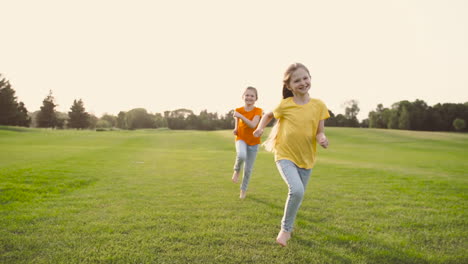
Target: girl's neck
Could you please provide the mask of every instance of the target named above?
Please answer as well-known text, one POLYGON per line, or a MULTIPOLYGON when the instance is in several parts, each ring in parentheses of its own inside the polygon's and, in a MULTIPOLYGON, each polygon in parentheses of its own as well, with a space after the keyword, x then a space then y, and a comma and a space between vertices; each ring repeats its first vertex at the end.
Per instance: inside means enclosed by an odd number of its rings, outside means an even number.
POLYGON ((254 109, 255 105, 254 107, 254 104, 245 104, 244 108, 246 111, 250 111, 254 109))
POLYGON ((296 104, 301 105, 307 104, 310 100, 310 97, 308 93, 303 95, 294 94, 293 99, 293 100, 296 104))

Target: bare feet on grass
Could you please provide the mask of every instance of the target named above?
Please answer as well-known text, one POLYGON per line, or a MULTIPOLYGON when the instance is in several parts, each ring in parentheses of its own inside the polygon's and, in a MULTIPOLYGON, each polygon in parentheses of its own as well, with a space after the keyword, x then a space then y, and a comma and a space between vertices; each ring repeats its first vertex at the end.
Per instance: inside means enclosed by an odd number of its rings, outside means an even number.
POLYGON ((288 246, 287 245, 287 241, 291 238, 291 232, 288 232, 281 230, 278 234, 276 241, 278 244, 284 247, 288 246))
POLYGON ((245 199, 246 195, 246 191, 241 190, 240 193, 240 197, 239 195, 240 199, 245 199))
POLYGON ((234 171, 233 175, 232 176, 232 182, 234 183, 238 183, 239 173, 239 171, 234 171))

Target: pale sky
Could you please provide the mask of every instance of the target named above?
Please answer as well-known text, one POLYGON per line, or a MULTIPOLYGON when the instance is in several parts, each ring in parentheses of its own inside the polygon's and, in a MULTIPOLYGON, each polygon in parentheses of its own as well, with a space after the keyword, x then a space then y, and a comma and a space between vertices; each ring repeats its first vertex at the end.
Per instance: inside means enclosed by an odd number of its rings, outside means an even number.
POLYGON ((361 109, 358 119, 363 119, 380 103, 387 107, 398 101, 421 99, 432 106, 437 103, 462 103, 468 101, 468 0, 304 0, 266 1, 244 0, 229 1, 217 0, 174 0, 170 1, 118 0, 48 0, 36 1, 0 0, 1 13, 0 18, 0 72, 11 82, 19 101, 23 101, 30 112, 38 110, 50 89, 56 99, 57 111, 68 112, 74 99, 83 99, 86 110, 100 117, 104 113, 115 114, 141 106, 153 114, 180 108, 192 109, 197 114, 204 109, 222 114, 242 105, 241 96, 246 86, 255 86, 259 92, 259 99, 256 105, 267 111, 273 109, 281 99, 282 80, 284 72, 290 63, 301 62, 308 67, 312 76, 311 97, 322 99, 335 114, 344 113, 343 102, 353 99, 357 100, 361 109))

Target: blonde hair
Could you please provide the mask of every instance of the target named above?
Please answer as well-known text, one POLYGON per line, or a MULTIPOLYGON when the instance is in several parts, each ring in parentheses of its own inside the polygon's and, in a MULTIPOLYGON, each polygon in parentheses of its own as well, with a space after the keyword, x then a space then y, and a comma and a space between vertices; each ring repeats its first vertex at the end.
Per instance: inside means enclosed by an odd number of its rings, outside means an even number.
POLYGON ((248 86, 245 90, 243 94, 244 96, 245 94, 248 90, 250 90, 254 92, 257 100, 258 100, 258 94, 257 89, 251 86, 248 86))
POLYGON ((279 120, 277 120, 275 124, 272 128, 269 135, 265 141, 262 145, 266 151, 271 152, 275 152, 276 140, 279 128, 279 120))
MULTIPOLYGON (((289 83, 290 82, 292 73, 296 71, 297 69, 301 68, 305 70, 309 75, 310 77, 310 73, 306 66, 300 63, 294 63, 289 66, 284 74, 283 83, 283 89, 282 91, 283 99, 285 99, 289 97, 293 97, 293 95, 292 91, 288 89, 289 83)), ((279 129, 280 123, 278 119, 275 124, 272 128, 268 137, 262 145, 265 149, 266 150, 270 152, 274 152, 275 151, 277 136, 279 129)))
POLYGON ((283 99, 285 99, 289 97, 293 97, 293 95, 292 91, 288 89, 290 80, 291 80, 291 76, 297 69, 301 68, 305 70, 308 73, 309 77, 311 76, 309 71, 306 66, 300 63, 293 63, 295 64, 291 64, 287 69, 284 75, 283 82, 283 99))

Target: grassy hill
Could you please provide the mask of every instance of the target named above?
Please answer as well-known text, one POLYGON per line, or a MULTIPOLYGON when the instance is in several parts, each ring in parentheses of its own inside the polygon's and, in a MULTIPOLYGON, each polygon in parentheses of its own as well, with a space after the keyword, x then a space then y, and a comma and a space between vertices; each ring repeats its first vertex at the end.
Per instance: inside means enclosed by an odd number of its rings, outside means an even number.
POLYGON ((281 248, 274 241, 278 230, 287 193, 287 187, 276 170, 272 154, 264 151, 259 152, 246 200, 238 200, 239 186, 230 182, 235 153, 231 131, 186 131, 152 130, 107 132, 30 129, 0 127, 0 263, 468 263, 468 203, 468 134, 345 128, 326 128, 331 146, 326 150, 320 149, 318 162, 312 174, 304 201, 297 217, 295 232, 287 248, 281 248))

